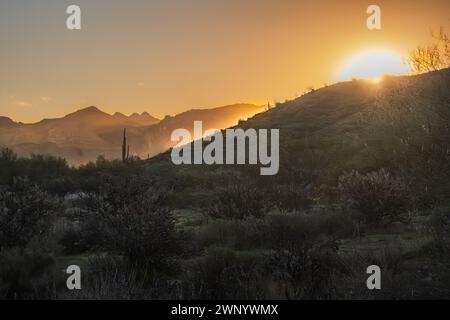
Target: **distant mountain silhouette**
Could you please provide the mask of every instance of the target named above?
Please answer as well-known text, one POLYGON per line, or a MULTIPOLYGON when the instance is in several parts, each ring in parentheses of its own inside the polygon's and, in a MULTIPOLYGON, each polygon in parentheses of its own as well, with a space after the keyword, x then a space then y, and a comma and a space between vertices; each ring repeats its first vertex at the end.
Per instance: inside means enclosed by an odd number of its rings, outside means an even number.
POLYGON ((265 107, 249 104, 237 104, 210 109, 193 109, 179 114, 175 116, 167 116, 156 125, 150 126, 146 131, 146 142, 150 147, 150 156, 154 155, 172 147, 176 144, 170 141, 170 136, 173 131, 178 128, 183 128, 189 130, 193 136, 193 125, 195 120, 202 120, 203 124, 203 130, 212 129, 224 129, 235 125, 241 120, 245 120, 256 114, 264 111, 265 107))
POLYGON ((140 114, 136 113, 134 113, 128 118, 134 121, 143 125, 150 125, 159 122, 159 120, 148 113, 146 112, 144 112, 140 114))
POLYGON ((200 110, 191 110, 175 116, 160 121, 146 112, 139 114, 134 112, 130 117, 118 112, 113 115, 108 114, 93 106, 78 110, 61 118, 49 119, 44 119, 36 123, 28 124, 17 123, 6 117, 0 117, 0 146, 10 147, 20 155, 25 156, 32 154, 50 154, 66 158, 70 164, 81 164, 95 159, 99 154, 111 159, 120 157, 123 128, 127 128, 127 133, 131 154, 146 158, 162 152, 171 147, 170 136, 173 129, 180 128, 191 129, 194 120, 202 120, 207 127, 221 129, 234 125, 241 119, 245 119, 264 110, 261 106, 239 104, 219 108, 200 110))
POLYGON ((0 116, 0 128, 5 127, 7 128, 10 127, 17 125, 13 120, 7 117, 0 116))

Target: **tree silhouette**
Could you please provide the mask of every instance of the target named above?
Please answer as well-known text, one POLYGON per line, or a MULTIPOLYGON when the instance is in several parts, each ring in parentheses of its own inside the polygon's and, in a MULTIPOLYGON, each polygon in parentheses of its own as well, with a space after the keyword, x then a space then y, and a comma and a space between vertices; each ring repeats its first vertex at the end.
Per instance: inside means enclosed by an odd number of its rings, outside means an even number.
POLYGON ((443 28, 441 27, 437 33, 431 31, 433 42, 427 45, 420 45, 414 50, 410 54, 409 59, 409 63, 411 68, 414 72, 419 73, 434 71, 445 68, 449 67, 450 63, 450 41, 449 37, 443 28))

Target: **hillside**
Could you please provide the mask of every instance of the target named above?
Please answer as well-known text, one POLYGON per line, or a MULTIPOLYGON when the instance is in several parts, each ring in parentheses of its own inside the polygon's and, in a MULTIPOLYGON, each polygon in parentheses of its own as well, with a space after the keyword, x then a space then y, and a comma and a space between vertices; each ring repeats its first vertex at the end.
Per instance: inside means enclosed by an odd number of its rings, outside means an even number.
POLYGON ((379 83, 362 80, 340 83, 320 89, 278 106, 243 123, 241 127, 256 128, 280 128, 280 161, 285 169, 298 166, 322 182, 332 182, 344 171, 355 169, 365 171, 373 170, 386 166, 394 169, 411 170, 417 169, 421 160, 433 161, 444 164, 449 161, 450 136, 449 132, 450 118, 450 69, 416 76, 386 77, 379 83))
MULTIPOLYGON (((239 124, 240 128, 280 128, 280 172, 273 178, 280 181, 292 179, 293 172, 297 172, 303 184, 324 185, 336 185, 338 177, 347 171, 356 170, 363 172, 375 171, 384 168, 402 172, 412 185, 431 193, 430 188, 439 189, 439 193, 445 194, 450 187, 442 173, 449 169, 450 145, 450 89, 450 68, 436 72, 414 76, 395 77, 387 76, 379 83, 362 80, 357 80, 339 83, 316 90, 291 101, 282 103, 239 124)), ((182 172, 190 174, 194 177, 208 180, 211 173, 224 166, 188 166, 181 167, 182 172)), ((169 152, 148 161, 150 167, 170 166, 174 170, 180 169, 171 164, 169 152)), ((249 170, 254 175, 258 175, 255 166, 227 166, 231 170, 238 168, 249 170)))
POLYGON ((240 121, 244 120, 260 112, 264 111, 264 107, 247 104, 238 104, 210 109, 195 109, 187 111, 172 117, 170 116, 165 117, 161 122, 156 125, 147 128, 146 133, 146 141, 148 142, 151 156, 155 155, 168 149, 176 144, 170 141, 171 134, 175 129, 182 128, 189 130, 193 135, 193 129, 194 121, 199 120, 203 121, 203 130, 212 129, 224 129, 235 125, 240 121))

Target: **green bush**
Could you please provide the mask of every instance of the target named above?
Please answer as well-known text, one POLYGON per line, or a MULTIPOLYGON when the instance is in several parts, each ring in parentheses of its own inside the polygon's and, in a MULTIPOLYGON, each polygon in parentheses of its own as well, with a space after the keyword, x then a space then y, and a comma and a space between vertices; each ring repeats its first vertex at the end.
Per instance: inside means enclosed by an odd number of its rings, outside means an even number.
MULTIPOLYGON (((92 240, 87 241, 86 228, 84 231, 78 223, 67 222, 60 226, 55 234, 56 241, 60 245, 62 254, 67 255, 73 255, 82 253, 87 252, 95 247, 92 240)), ((90 235, 93 239, 94 234, 90 235)), ((99 233, 96 233, 98 238, 99 233)))
POLYGON ((104 299, 108 300, 157 299, 160 292, 155 292, 154 284, 151 277, 146 275, 144 269, 135 265, 131 264, 123 258, 105 255, 88 258, 87 272, 85 272, 82 290, 67 291, 63 293, 62 298, 67 299, 72 299, 95 300, 104 299))
POLYGON ((361 174, 356 171, 346 173, 339 177, 338 191, 342 202, 349 207, 360 211, 363 215, 364 222, 372 226, 377 226, 385 224, 401 219, 408 209, 410 202, 407 186, 400 178, 392 176, 388 171, 382 169, 378 171, 365 174, 361 174))
POLYGON ((281 248, 287 248, 306 241, 311 242, 327 240, 335 240, 354 237, 357 227, 351 216, 342 212, 332 210, 320 209, 315 209, 305 212, 298 212, 290 214, 269 215, 266 220, 266 228, 264 232, 264 237, 266 240, 266 246, 276 249, 281 248))
POLYGON ((139 213, 126 210, 121 211, 117 213, 103 216, 104 222, 104 228, 102 229, 103 247, 107 250, 125 256, 132 262, 148 265, 155 267, 166 266, 170 265, 175 257, 177 245, 174 218, 171 211, 161 209, 156 211, 148 211, 139 213))
POLYGON ((100 197, 90 196, 87 202, 88 209, 81 212, 76 222, 59 241, 65 248, 78 250, 82 248, 93 251, 105 251, 124 256, 134 263, 150 264, 156 267, 170 263, 174 257, 178 242, 177 233, 175 229, 175 221, 172 212, 165 208, 155 209, 142 203, 140 207, 134 203, 126 205, 122 208, 116 208, 100 197))
POLYGON ((288 247, 292 244, 306 240, 311 241, 318 239, 341 239, 354 237, 357 233, 357 226, 352 216, 339 211, 320 209, 312 209, 306 212, 295 212, 287 214, 270 214, 262 218, 249 217, 241 220, 228 220, 216 219, 200 227, 196 233, 195 242, 200 248, 216 246, 231 248, 238 250, 263 249, 276 249, 282 247, 288 247))
POLYGON ((217 248, 211 248, 204 257, 199 258, 192 262, 186 267, 183 285, 183 299, 260 299, 264 298, 263 280, 260 272, 261 268, 261 264, 257 256, 245 253, 238 253, 229 249, 217 248))
POLYGON ((49 195, 34 184, 25 179, 15 179, 13 186, 0 188, 0 248, 25 247, 32 239, 42 237, 47 233, 51 226, 51 220, 55 213, 56 206, 49 195))
POLYGON ((271 200, 280 211, 285 212, 310 208, 313 203, 312 194, 312 189, 310 185, 306 186, 292 183, 287 185, 280 185, 274 186, 273 192, 270 193, 271 200))
POLYGON ((55 296, 55 262, 52 257, 47 254, 36 252, 29 252, 15 248, 1 251, 0 256, 0 299, 49 299, 55 296))
POLYGON ((429 231, 433 238, 433 242, 436 248, 437 249, 442 252, 448 253, 450 249, 450 209, 447 207, 443 207, 434 209, 429 221, 428 225, 429 231))
POLYGON ((229 184, 225 187, 217 190, 217 194, 212 201, 206 211, 206 216, 214 218, 231 219, 242 219, 246 217, 263 217, 267 210, 265 195, 261 190, 250 182, 240 179, 229 184))
POLYGON ((306 212, 282 215, 271 215, 267 217, 267 228, 265 234, 267 247, 273 249, 273 253, 268 255, 264 264, 264 274, 273 284, 273 295, 280 299, 329 299, 337 297, 337 289, 336 282, 343 270, 342 262, 338 254, 338 240, 354 236, 355 232, 351 217, 341 212, 317 209, 306 212))
POLYGON ((201 249, 205 247, 218 246, 232 248, 238 250, 245 250, 264 247, 265 242, 267 225, 266 221, 259 218, 251 217, 240 220, 228 220, 216 219, 202 226, 198 230, 195 235, 195 244, 201 249))
POLYGON ((104 177, 101 181, 99 194, 105 202, 115 210, 118 210, 128 208, 133 211, 138 211, 143 207, 147 209, 155 209, 168 206, 168 199, 174 188, 174 182, 168 179, 168 181, 164 181, 144 175, 130 175, 117 177, 108 175, 104 177))
POLYGON ((99 195, 94 193, 82 194, 72 204, 79 208, 79 214, 75 218, 72 230, 67 230, 67 234, 59 240, 65 248, 77 250, 84 248, 93 251, 106 251, 125 256, 132 262, 157 265, 168 263, 174 256, 174 251, 177 246, 177 238, 173 214, 165 206, 167 198, 171 191, 170 186, 154 184, 153 180, 143 177, 131 176, 124 179, 109 176, 102 182, 99 195))
POLYGON ((14 177, 18 175, 20 171, 17 160, 17 156, 11 149, 7 148, 1 148, 0 151, 0 184, 7 184, 11 183, 14 177))
POLYGON ((276 285, 278 298, 291 300, 306 299, 329 299, 336 298, 336 294, 337 290, 336 281, 342 271, 341 261, 337 253, 337 249, 334 243, 318 243, 314 244, 310 242, 305 241, 291 246, 287 249, 279 249, 267 257, 264 266, 267 278, 272 280, 276 285))

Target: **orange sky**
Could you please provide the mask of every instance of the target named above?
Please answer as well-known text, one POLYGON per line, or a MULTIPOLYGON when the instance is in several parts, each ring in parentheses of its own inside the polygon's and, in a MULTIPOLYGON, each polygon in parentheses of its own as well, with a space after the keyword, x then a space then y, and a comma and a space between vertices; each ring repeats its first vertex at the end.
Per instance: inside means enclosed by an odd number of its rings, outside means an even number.
POLYGON ((239 102, 264 103, 289 99, 302 92, 310 85, 317 86, 335 81, 339 67, 352 55, 370 49, 386 49, 405 55, 418 44, 429 41, 429 29, 443 26, 450 30, 450 4, 449 0, 375 1, 237 0, 151 0, 105 0, 36 0, 32 1, 0 1, 0 114, 24 122, 36 121, 42 118, 57 117, 92 104, 107 112, 119 111, 127 114, 145 111, 159 117, 180 112, 190 108, 219 106, 239 102), (82 8, 82 31, 70 31, 66 29, 66 7, 76 2, 82 8), (366 9, 369 4, 378 4, 382 10, 382 31, 369 31, 366 27, 366 9))

